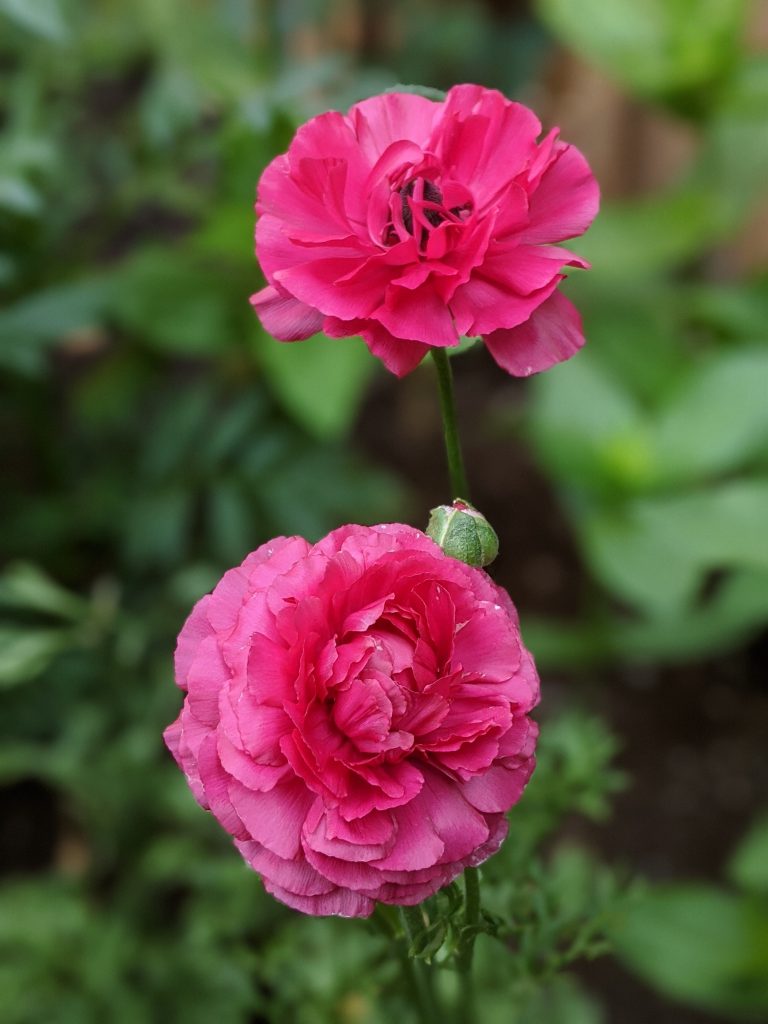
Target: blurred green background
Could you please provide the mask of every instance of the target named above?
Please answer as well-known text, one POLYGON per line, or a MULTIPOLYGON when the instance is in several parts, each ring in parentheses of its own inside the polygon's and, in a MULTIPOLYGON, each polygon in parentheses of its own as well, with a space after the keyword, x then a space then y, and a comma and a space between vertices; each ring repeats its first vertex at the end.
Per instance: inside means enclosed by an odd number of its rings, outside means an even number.
POLYGON ((170 667, 174 638, 193 602, 256 545, 281 532, 316 538, 343 521, 425 523, 428 508, 448 496, 431 366, 396 383, 353 341, 281 345, 262 334, 246 300, 261 284, 252 249, 254 187, 261 171, 306 117, 405 81, 443 88, 474 80, 526 102, 585 151, 604 189, 603 213, 578 249, 595 267, 565 286, 584 313, 589 343, 577 359, 529 382, 508 380, 480 348, 457 357, 458 396, 475 496, 503 540, 496 576, 511 590, 544 679, 542 760, 503 850, 485 869, 486 904, 515 924, 480 947, 484 1021, 541 1024, 710 1024, 768 1017, 768 849, 765 668, 768 661, 768 5, 730 0, 544 0, 534 3, 409 0, 0 0, 0 449, 3 459, 0 616, 0 1011, 6 1024, 377 1022, 410 1020, 384 943, 363 924, 303 919, 268 900, 213 821, 199 811, 159 737, 180 706, 170 667))

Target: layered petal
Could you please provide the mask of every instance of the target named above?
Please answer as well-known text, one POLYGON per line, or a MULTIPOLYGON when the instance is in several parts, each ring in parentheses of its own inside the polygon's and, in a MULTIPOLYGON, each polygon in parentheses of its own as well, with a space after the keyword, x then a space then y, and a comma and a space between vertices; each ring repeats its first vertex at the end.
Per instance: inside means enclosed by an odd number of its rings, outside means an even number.
POLYGON ((177 652, 178 680, 187 691, 179 719, 165 731, 166 742, 200 804, 211 811, 273 895, 303 913, 366 916, 377 902, 414 905, 496 851, 505 831, 504 813, 518 799, 532 769, 536 730, 526 714, 539 697, 535 667, 520 640, 517 617, 509 598, 482 572, 448 557, 421 532, 397 523, 370 527, 344 525, 313 546, 298 538, 280 538, 258 549, 199 602, 182 631, 177 652))
MULTIPOLYGON (((526 338, 538 329, 552 336, 550 312, 532 318, 559 286, 564 266, 587 268, 583 260, 551 244, 583 233, 595 215, 599 199, 598 187, 582 154, 558 140, 556 128, 538 143, 541 125, 532 111, 497 92, 472 84, 451 88, 442 103, 409 93, 389 93, 355 104, 346 116, 333 112, 312 119, 300 128, 286 153, 272 161, 263 174, 258 189, 256 251, 269 285, 250 300, 267 331, 282 341, 302 340, 322 329, 333 338, 361 336, 373 354, 399 377, 411 372, 430 348, 456 346, 461 335, 493 337, 492 351, 510 351, 505 333, 528 323, 526 338)), ((561 330, 545 344, 549 357, 531 361, 497 358, 498 364, 542 368, 572 352, 572 340, 561 330)))
POLYGON ((572 357, 585 344, 581 318, 573 304, 559 292, 553 292, 550 297, 533 312, 527 321, 511 329, 495 330, 483 338, 496 363, 512 375, 524 377, 547 369, 556 364, 572 357))
POLYGON ((324 317, 313 307, 300 302, 288 294, 280 291, 268 285, 250 298, 251 303, 266 331, 282 341, 294 341, 306 339, 321 330, 324 317))
POLYGON ((576 237, 584 233, 593 221, 598 211, 600 196, 598 185, 585 158, 576 147, 557 142, 554 147, 551 161, 542 174, 539 183, 529 198, 529 224, 520 234, 521 241, 528 243, 553 243, 576 237))

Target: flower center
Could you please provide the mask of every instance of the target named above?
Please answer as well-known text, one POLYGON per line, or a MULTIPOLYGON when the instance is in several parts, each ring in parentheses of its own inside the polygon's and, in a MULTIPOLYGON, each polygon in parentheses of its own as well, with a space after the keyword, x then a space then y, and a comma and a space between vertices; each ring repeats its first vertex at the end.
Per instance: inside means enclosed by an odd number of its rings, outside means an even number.
POLYGON ((399 190, 403 222, 408 232, 413 235, 413 210, 412 206, 414 194, 416 190, 417 181, 423 185, 421 191, 422 201, 421 205, 424 218, 432 227, 438 227, 446 218, 442 208, 442 194, 435 184, 425 179, 415 179, 399 190))
POLYGON ((462 226, 472 212, 472 202, 465 188, 457 192, 456 186, 448 188, 449 195, 434 182, 424 177, 417 176, 406 182, 393 183, 389 204, 389 218, 382 235, 383 244, 390 246, 412 237, 416 240, 421 250, 425 250, 431 232, 445 224, 452 226, 462 226))

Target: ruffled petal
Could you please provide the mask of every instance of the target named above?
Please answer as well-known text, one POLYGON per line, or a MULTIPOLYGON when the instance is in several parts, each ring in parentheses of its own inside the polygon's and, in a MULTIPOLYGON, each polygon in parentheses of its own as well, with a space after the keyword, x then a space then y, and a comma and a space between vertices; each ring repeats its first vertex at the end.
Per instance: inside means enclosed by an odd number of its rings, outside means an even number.
POLYGON ((272 286, 268 286, 251 297, 250 301, 264 328, 268 333, 283 341, 295 341, 305 339, 319 332, 322 326, 323 316, 318 311, 287 294, 280 292, 272 286))
POLYGON ((429 281, 415 290, 393 286, 388 290, 385 303, 375 311, 374 318, 394 337, 416 341, 434 347, 451 347, 458 344, 459 338, 449 308, 429 281))
POLYGON ((585 344, 581 318, 573 304, 559 292, 555 291, 546 302, 537 308, 526 322, 510 330, 497 330, 483 338, 494 359, 502 369, 514 376, 527 376, 544 370, 573 356, 585 344))
POLYGON ((349 112, 349 118, 360 147, 371 167, 392 143, 407 140, 423 146, 430 137, 433 123, 442 105, 415 94, 393 92, 370 98, 355 105, 349 112))
POLYGON ((438 153, 452 177, 470 186, 478 207, 482 209, 496 200, 527 164, 542 126, 537 117, 525 106, 508 100, 500 92, 475 85, 458 85, 449 90, 431 145, 438 153))
POLYGON ((549 243, 562 241, 583 234, 591 224, 598 211, 600 195, 598 185, 585 158, 576 147, 557 142, 553 149, 552 161, 542 175, 540 182, 529 197, 529 225, 520 233, 520 240, 529 243, 549 243))
POLYGON ((377 320, 345 321, 329 316, 323 323, 323 331, 331 337, 339 338, 354 335, 361 335, 373 355, 380 359, 387 369, 398 377, 404 377, 414 369, 430 351, 429 346, 418 341, 396 338, 382 325, 377 320))

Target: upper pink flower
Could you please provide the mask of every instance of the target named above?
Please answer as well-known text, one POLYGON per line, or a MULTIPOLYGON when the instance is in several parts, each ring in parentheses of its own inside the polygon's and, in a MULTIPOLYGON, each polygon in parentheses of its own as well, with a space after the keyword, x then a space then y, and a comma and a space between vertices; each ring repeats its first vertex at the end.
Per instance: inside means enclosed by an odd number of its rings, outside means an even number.
POLYGON ((505 812, 517 801, 533 769, 536 726, 526 715, 538 701, 538 680, 531 657, 522 645, 516 613, 508 597, 485 573, 448 557, 423 533, 402 524, 371 527, 343 526, 314 546, 299 538, 279 538, 258 549, 196 605, 180 634, 176 654, 176 680, 187 695, 178 720, 166 730, 165 739, 201 805, 210 809, 274 896, 304 913, 367 916, 376 902, 416 904, 497 850, 507 831, 505 812))
POLYGON ((526 376, 572 356, 585 341, 577 310, 557 289, 566 266, 587 267, 584 260, 553 244, 584 233, 597 212, 600 191, 585 159, 577 149, 558 140, 556 128, 537 143, 542 125, 529 109, 479 85, 458 85, 449 91, 443 103, 406 93, 389 93, 355 104, 346 116, 333 111, 314 118, 300 128, 286 152, 265 169, 258 188, 256 252, 269 285, 251 298, 266 331, 285 341, 301 340, 321 330, 334 337, 360 335, 391 371, 401 376, 411 371, 432 347, 454 347, 462 336, 482 336, 497 363, 513 375, 526 376))

